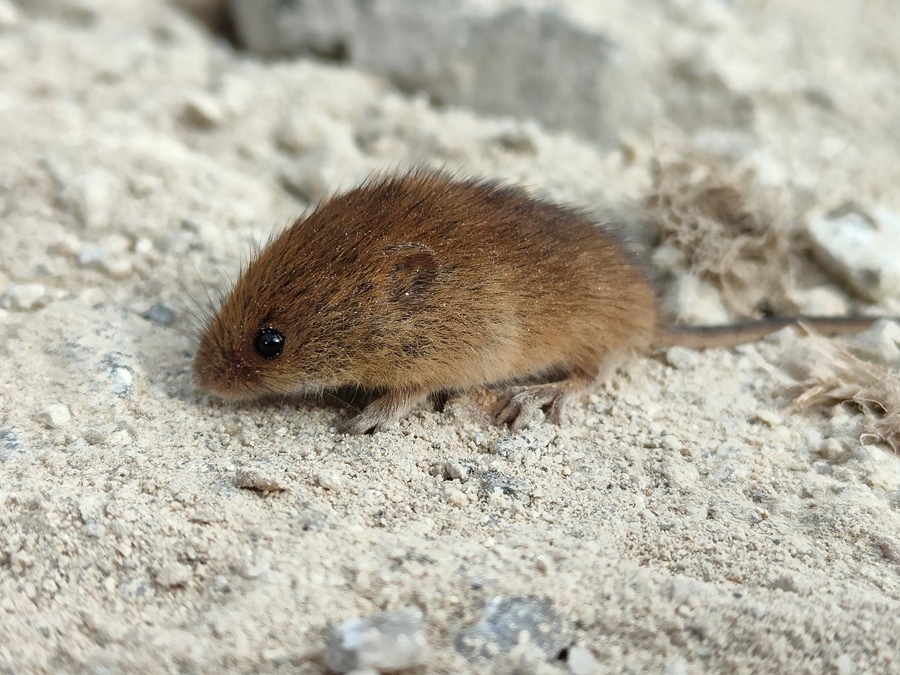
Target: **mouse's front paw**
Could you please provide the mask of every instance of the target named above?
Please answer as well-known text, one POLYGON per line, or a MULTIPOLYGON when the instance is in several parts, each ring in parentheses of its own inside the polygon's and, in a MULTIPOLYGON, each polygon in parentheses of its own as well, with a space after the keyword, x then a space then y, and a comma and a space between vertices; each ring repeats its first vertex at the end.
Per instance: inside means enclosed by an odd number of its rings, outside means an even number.
POLYGON ((385 394, 368 405, 362 412, 346 421, 340 428, 345 433, 361 434, 373 431, 383 431, 391 427, 394 423, 408 414, 410 410, 423 401, 427 396, 427 392, 413 391, 394 391, 385 394))
POLYGON ((351 434, 363 434, 376 431, 383 431, 392 426, 394 420, 384 416, 384 414, 377 411, 372 411, 372 406, 369 406, 360 413, 345 421, 340 424, 339 428, 342 433, 351 434))

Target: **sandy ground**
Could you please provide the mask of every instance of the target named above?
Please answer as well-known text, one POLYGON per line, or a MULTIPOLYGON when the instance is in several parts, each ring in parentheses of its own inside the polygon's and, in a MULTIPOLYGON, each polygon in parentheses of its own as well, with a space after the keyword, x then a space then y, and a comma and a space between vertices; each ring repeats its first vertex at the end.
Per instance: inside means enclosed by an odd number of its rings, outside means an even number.
MULTIPOLYGON (((720 70, 741 86, 754 109, 752 125, 731 135, 700 129, 681 136, 666 119, 611 149, 510 119, 482 118, 398 93, 381 80, 334 65, 310 62, 259 62, 216 40, 176 11, 156 2, 34 2, 34 14, 0 2, 0 445, 0 669, 4 672, 322 672, 327 625, 385 610, 419 607, 430 652, 421 672, 887 673, 900 671, 900 459, 863 431, 863 418, 851 405, 804 413, 787 408, 789 388, 811 352, 807 339, 790 332, 734 350, 686 351, 636 358, 572 407, 563 427, 539 421, 517 437, 491 425, 471 397, 453 398, 442 412, 418 412, 389 432, 359 438, 336 434, 341 407, 300 401, 240 408, 199 397, 191 383, 192 297, 208 308, 207 293, 225 288, 255 242, 334 188, 355 183, 372 170, 436 160, 469 172, 514 179, 592 208, 648 193, 653 158, 723 144, 796 201, 831 208, 847 197, 900 209, 897 66, 899 19, 891 3, 847 1, 839 9, 804 3, 734 3, 740 22, 693 27, 672 10, 671 42, 647 42, 662 51, 730 48, 720 70), (495 598, 522 600, 546 627, 542 636, 495 648, 489 659, 474 657, 459 643, 495 598)), ((822 276, 795 295, 800 309, 855 305, 845 290, 822 276)), ((896 312, 900 298, 887 298, 881 309, 896 312)))

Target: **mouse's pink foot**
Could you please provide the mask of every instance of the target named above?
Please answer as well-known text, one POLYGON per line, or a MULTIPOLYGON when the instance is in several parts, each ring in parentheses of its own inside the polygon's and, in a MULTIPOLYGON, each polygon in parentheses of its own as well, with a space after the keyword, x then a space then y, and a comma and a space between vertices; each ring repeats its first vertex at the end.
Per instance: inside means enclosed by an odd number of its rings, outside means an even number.
POLYGON ((384 431, 408 414, 411 410, 424 401, 427 396, 427 392, 413 391, 392 391, 385 394, 368 405, 362 412, 346 421, 340 426, 343 433, 361 434, 371 431, 384 431))
POLYGON ((539 410, 545 411, 550 421, 556 424, 561 424, 566 403, 574 395, 581 392, 595 379, 585 372, 577 371, 568 378, 562 381, 534 385, 513 387, 505 393, 496 407, 495 422, 499 424, 509 424, 512 431, 517 432, 533 420, 539 410))

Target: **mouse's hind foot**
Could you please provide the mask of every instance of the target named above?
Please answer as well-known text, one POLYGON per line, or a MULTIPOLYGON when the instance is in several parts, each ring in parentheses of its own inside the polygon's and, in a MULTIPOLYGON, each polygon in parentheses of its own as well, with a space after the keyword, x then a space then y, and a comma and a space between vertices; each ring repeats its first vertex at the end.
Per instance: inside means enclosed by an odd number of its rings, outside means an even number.
POLYGON ((404 417, 427 398, 428 392, 422 391, 389 391, 364 408, 361 412, 340 425, 340 429, 343 433, 362 434, 372 431, 383 431, 391 427, 396 422, 404 417))
POLYGON ((494 411, 494 417, 497 424, 509 424, 512 431, 517 432, 534 419, 538 410, 542 410, 547 414, 550 421, 559 425, 563 418, 565 406, 569 399, 585 390, 594 381, 594 376, 580 369, 575 371, 566 380, 534 385, 512 387, 501 397, 494 411))

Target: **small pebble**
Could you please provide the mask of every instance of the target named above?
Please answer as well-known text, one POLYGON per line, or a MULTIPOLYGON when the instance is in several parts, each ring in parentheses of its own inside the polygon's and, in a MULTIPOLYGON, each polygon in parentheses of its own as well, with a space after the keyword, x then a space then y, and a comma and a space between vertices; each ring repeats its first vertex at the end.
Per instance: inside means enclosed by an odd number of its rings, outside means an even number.
POLYGON ((128 393, 132 386, 133 382, 133 376, 131 370, 126 367, 117 367, 112 370, 110 377, 113 384, 113 391, 117 397, 124 397, 128 393))
POLYGON ((41 305, 47 290, 43 285, 34 283, 35 284, 17 284, 10 287, 0 298, 0 307, 16 311, 29 311, 35 309, 41 305))
POLYGON ((328 526, 328 518, 327 514, 311 509, 309 509, 301 514, 300 520, 303 531, 319 532, 325 530, 328 526))
POLYGON ((95 269, 114 279, 123 279, 130 275, 134 266, 129 259, 124 257, 112 257, 104 246, 87 245, 78 253, 77 262, 80 267, 87 269, 95 269))
POLYGON ((528 483, 519 479, 509 476, 495 469, 491 469, 482 474, 480 487, 482 496, 485 497, 495 493, 500 493, 507 496, 518 499, 526 499, 530 498, 533 492, 533 487, 528 483))
POLYGON ((687 371, 696 368, 700 362, 700 355, 694 350, 678 346, 669 348, 666 352, 666 359, 670 366, 678 370, 683 370, 687 371))
POLYGON ((468 460, 454 460, 445 460, 442 466, 442 473, 444 477, 449 480, 459 480, 461 484, 467 482, 477 467, 475 463, 468 460))
POLYGON ((810 583, 808 579, 796 573, 784 573, 769 584, 770 587, 782 590, 786 592, 793 593, 800 595, 808 595, 810 591, 810 583))
POLYGON ((104 247, 95 245, 85 245, 77 255, 77 262, 80 267, 85 268, 98 268, 105 263, 108 257, 108 253, 104 247))
POLYGON ((390 611, 346 621, 338 627, 329 629, 324 658, 326 666, 335 672, 346 673, 361 669, 373 669, 380 672, 406 669, 425 664, 428 653, 423 615, 419 609, 414 607, 390 611))
POLYGON ((444 491, 444 498, 447 503, 457 507, 462 507, 468 504, 469 500, 466 494, 459 489, 454 487, 450 487, 444 491))
POLYGON ((184 110, 185 118, 196 126, 210 128, 218 126, 223 122, 225 116, 223 108, 219 101, 207 94, 198 92, 191 95, 185 103, 184 110))
POLYGON ((17 435, 13 432, 7 429, 0 429, 0 462, 5 462, 12 458, 12 457, 19 448, 19 440, 17 435))
POLYGON ((127 431, 123 429, 112 432, 106 440, 109 445, 113 447, 124 447, 130 445, 133 441, 131 434, 127 431))
POLYGON ((283 187, 290 193, 307 201, 316 201, 360 175, 364 170, 364 161, 350 128, 343 124, 325 119, 307 123, 311 126, 320 128, 307 129, 308 141, 303 154, 287 163, 280 172, 280 179, 283 187))
POLYGON ((143 318, 159 326, 171 326, 177 317, 177 311, 166 303, 157 303, 152 306, 143 314, 143 318))
POLYGON ((342 486, 341 476, 335 471, 328 470, 324 470, 317 473, 316 478, 318 484, 325 489, 330 490, 339 490, 342 486))
POLYGON ((757 411, 756 420, 761 423, 771 428, 773 428, 783 425, 783 419, 774 411, 764 409, 757 411))
POLYGON ((526 595, 526 597, 494 598, 489 601, 477 623, 461 630, 456 637, 455 645, 458 652, 471 659, 480 657, 491 658, 498 654, 508 653, 519 644, 523 637, 527 637, 528 642, 550 659, 555 659, 572 641, 573 627, 557 613, 549 600, 526 595))
POLYGON ((885 540, 879 543, 879 548, 884 558, 894 563, 900 563, 900 548, 894 540, 885 540))
POLYGON ((490 449, 491 454, 510 459, 514 458, 525 452, 542 450, 547 447, 555 440, 557 435, 555 429, 544 426, 528 430, 519 434, 499 438, 490 449))
POLYGON ((883 204, 864 205, 848 202, 824 215, 811 217, 806 224, 813 253, 822 263, 844 279, 855 291, 866 298, 876 302, 883 299, 900 295, 900 214, 883 204))
POLYGON ((112 216, 112 196, 114 192, 111 176, 103 169, 95 169, 78 176, 65 187, 61 196, 61 201, 68 206, 83 227, 91 229, 102 228, 109 224, 112 216))
POLYGON ((59 403, 55 403, 47 406, 39 413, 37 417, 38 421, 42 423, 49 428, 57 429, 62 427, 69 423, 71 419, 71 413, 66 405, 59 403))
POLYGON ((900 366, 900 322, 888 320, 878 320, 869 329, 853 337, 851 341, 851 349, 865 358, 873 359, 890 366, 900 366))
POLYGON ((150 174, 140 174, 129 177, 128 182, 129 189, 133 196, 140 198, 146 197, 162 189, 163 189, 163 181, 157 176, 150 174))
POLYGON ((582 646, 573 646, 568 651, 566 662, 569 670, 573 675, 595 675, 600 672, 600 666, 598 662, 591 652, 586 648, 582 646))
POLYGON ((852 454, 838 439, 831 437, 824 440, 818 449, 818 454, 825 460, 834 463, 840 463, 849 458, 852 454))
POLYGON ((170 588, 183 587, 190 581, 192 574, 191 568, 181 563, 174 562, 163 565, 156 577, 157 583, 164 588, 170 588))
POLYGON ((278 477, 270 467, 258 466, 243 466, 236 469, 235 474, 235 482, 239 488, 258 490, 264 492, 273 492, 290 490, 279 475, 278 477))

